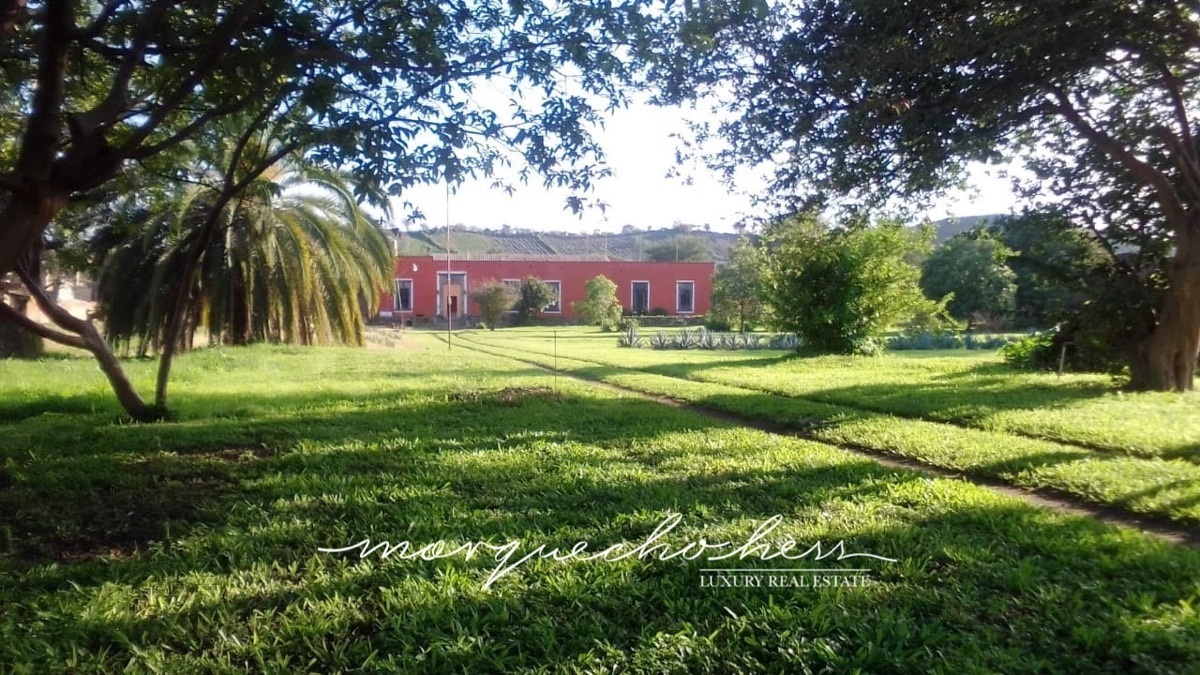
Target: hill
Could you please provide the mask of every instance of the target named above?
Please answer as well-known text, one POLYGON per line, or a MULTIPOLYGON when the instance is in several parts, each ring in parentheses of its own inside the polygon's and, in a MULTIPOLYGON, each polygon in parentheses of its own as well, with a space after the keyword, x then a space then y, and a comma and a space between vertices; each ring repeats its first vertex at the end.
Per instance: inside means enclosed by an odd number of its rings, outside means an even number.
MULTIPOLYGON (((646 250, 653 245, 681 236, 696 237, 706 242, 712 260, 720 262, 728 259, 729 252, 740 235, 695 230, 685 233, 672 227, 655 230, 629 230, 623 233, 581 234, 562 232, 537 232, 507 228, 503 230, 477 229, 455 224, 451 227, 450 240, 451 253, 474 255, 560 257, 584 257, 631 261, 647 260, 646 250)), ((419 255, 446 253, 446 233, 444 228, 400 232, 397 248, 402 255, 419 255)))
POLYGON ((986 215, 968 216, 938 220, 933 222, 936 234, 935 243, 940 244, 958 234, 970 231, 978 227, 986 227, 995 223, 999 218, 1003 218, 1005 214, 988 214, 986 215))

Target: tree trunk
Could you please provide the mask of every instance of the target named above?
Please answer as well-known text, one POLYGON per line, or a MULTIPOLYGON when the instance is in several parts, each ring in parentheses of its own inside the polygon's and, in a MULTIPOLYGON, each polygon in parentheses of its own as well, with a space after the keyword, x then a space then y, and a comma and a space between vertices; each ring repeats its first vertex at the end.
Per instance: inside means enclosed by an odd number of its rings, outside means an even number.
POLYGON ((25 330, 58 343, 88 351, 96 358, 121 405, 132 418, 139 421, 150 421, 162 418, 162 410, 147 406, 129 380, 107 342, 99 333, 91 321, 73 316, 67 311, 50 300, 40 285, 40 280, 32 276, 22 267, 18 267, 18 274, 40 309, 58 327, 69 333, 48 328, 29 319, 11 307, 1 307, 7 312, 6 317, 25 330))
POLYGON ((1130 363, 1131 371, 1130 388, 1136 390, 1171 391, 1191 391, 1194 387, 1194 380, 1200 343, 1200 217, 1195 217, 1182 228, 1176 239, 1176 253, 1167 270, 1168 284, 1153 332, 1135 347, 1130 363))
POLYGON ((86 322, 87 328, 82 336, 89 350, 96 359, 109 382, 118 400, 129 416, 135 420, 143 422, 161 420, 165 411, 160 408, 148 406, 137 392, 132 383, 125 374, 121 365, 108 344, 90 322, 86 322))

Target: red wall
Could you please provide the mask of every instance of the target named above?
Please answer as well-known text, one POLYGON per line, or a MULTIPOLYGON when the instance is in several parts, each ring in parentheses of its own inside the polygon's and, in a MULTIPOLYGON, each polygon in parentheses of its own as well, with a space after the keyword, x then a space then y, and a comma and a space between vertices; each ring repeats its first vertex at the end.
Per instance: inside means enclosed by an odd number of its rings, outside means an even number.
MULTIPOLYGON (((603 275, 617 284, 617 296, 624 308, 631 307, 632 281, 650 281, 649 310, 661 308, 676 316, 676 281, 694 281, 694 311, 684 315, 699 316, 709 312, 714 263, 674 262, 563 261, 451 260, 450 271, 466 273, 468 292, 473 292, 484 282, 533 276, 546 281, 560 281, 562 285, 562 311, 558 314, 549 313, 545 316, 574 317, 570 303, 585 300, 585 282, 599 275, 603 275)), ((431 318, 437 316, 437 273, 447 271, 447 261, 424 257, 397 257, 394 278, 413 279, 413 316, 431 318)), ((391 293, 381 296, 381 309, 386 312, 395 308, 391 293)), ((467 315, 478 315, 477 308, 468 301, 467 315)))

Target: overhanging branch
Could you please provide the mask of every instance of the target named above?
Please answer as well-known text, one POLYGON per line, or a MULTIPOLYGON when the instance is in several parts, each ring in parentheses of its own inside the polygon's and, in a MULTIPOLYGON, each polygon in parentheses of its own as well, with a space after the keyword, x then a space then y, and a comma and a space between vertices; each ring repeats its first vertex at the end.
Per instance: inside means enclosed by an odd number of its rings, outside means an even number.
POLYGON ((87 346, 84 340, 80 337, 55 330, 34 321, 6 303, 0 300, 0 320, 8 321, 33 334, 60 344, 86 350, 87 346))

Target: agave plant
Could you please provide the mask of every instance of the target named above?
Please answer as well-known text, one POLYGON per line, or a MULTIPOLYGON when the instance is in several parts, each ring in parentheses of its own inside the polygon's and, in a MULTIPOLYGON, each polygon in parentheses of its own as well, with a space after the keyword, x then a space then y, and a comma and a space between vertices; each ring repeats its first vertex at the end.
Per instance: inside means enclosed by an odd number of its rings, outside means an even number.
POLYGON ((800 348, 800 340, 796 335, 788 333, 783 334, 777 334, 770 339, 769 348, 780 350, 794 350, 800 348))
POLYGON ((672 347, 671 341, 664 332, 660 331, 651 337, 650 344, 651 348, 656 349, 667 349, 672 347))
POLYGON ((644 346, 644 340, 639 337, 637 328, 634 324, 626 327, 626 331, 618 339, 618 347, 638 348, 644 346))

